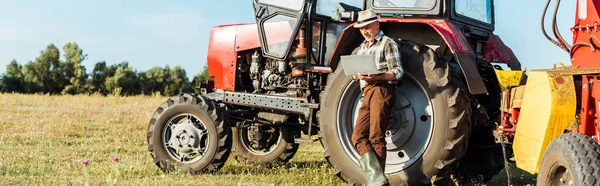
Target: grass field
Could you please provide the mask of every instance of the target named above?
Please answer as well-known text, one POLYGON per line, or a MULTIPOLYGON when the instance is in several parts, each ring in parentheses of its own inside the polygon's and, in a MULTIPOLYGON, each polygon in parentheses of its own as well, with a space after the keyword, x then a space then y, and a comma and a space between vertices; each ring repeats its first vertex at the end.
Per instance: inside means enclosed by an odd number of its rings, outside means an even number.
MULTIPOLYGON (((153 163, 147 151, 146 136, 148 121, 155 109, 167 97, 141 97, 63 96, 0 94, 0 178, 0 185, 84 185, 87 181, 91 185, 110 185, 115 182, 119 185, 345 185, 334 174, 333 170, 323 157, 323 150, 318 142, 311 145, 301 145, 299 151, 289 164, 282 167, 270 169, 253 165, 244 165, 230 158, 225 166, 217 173, 197 175, 177 173, 163 173, 153 163), (118 162, 113 161, 113 157, 118 157, 118 162), (82 164, 84 160, 88 161, 87 165, 82 164)), ((511 167, 513 185, 523 185, 536 182, 530 176, 511 167)), ((476 185, 506 185, 506 176, 503 172, 489 183, 476 183, 476 185)), ((470 185, 466 182, 460 185, 470 185)))

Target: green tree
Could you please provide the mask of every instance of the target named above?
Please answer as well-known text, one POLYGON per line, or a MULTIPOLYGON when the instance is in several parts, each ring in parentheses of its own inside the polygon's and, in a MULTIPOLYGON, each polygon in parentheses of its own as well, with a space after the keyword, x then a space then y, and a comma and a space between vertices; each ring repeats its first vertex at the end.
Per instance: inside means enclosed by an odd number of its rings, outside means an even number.
POLYGON ((191 88, 193 91, 194 92, 199 94, 200 93, 200 89, 199 88, 200 84, 205 82, 208 80, 213 80, 213 78, 209 76, 208 72, 208 68, 205 64, 203 71, 195 76, 191 83, 191 88))
MULTIPOLYGON (((6 88, 3 81, 0 81, 0 92, 7 92, 6 88)), ((4 74, 0 75, 0 80, 3 80, 4 78, 4 74)))
POLYGON ((114 68, 114 74, 110 77, 106 78, 104 85, 109 93, 124 95, 135 95, 141 93, 141 88, 139 80, 137 75, 135 71, 130 67, 129 67, 127 62, 123 62, 117 65, 112 65, 107 69, 110 73, 114 68))
POLYGON ((25 83, 24 84, 23 73, 23 67, 19 64, 18 64, 16 60, 13 59, 7 66, 6 73, 2 76, 1 80, 2 78, 1 84, 4 86, 0 89, 4 92, 15 92, 20 93, 24 91, 25 83))
POLYGON ((109 78, 110 76, 105 61, 101 61, 103 62, 97 62, 95 65, 91 75, 91 79, 90 81, 91 87, 92 92, 97 92, 102 94, 105 95, 108 93, 104 84, 108 76, 109 78))
POLYGON ((41 52, 40 56, 33 62, 29 62, 25 65, 23 70, 24 80, 26 84, 25 88, 25 92, 32 93, 36 93, 38 92, 55 94, 56 93, 60 93, 64 88, 68 82, 68 79, 66 79, 59 60, 60 54, 59 50, 51 43, 45 50, 41 52))
POLYGON ((86 86, 85 88, 87 76, 86 70, 82 63, 86 56, 76 43, 68 43, 63 47, 64 53, 64 63, 62 64, 64 75, 69 81, 68 85, 62 90, 62 94, 77 94, 86 92, 86 86))
POLYGON ((180 94, 189 90, 189 81, 186 74, 185 70, 183 69, 178 65, 178 66, 173 67, 175 68, 169 70, 169 78, 166 86, 165 87, 165 95, 169 96, 173 96, 179 94, 180 94))
POLYGON ((145 72, 139 74, 141 83, 142 83, 143 91, 144 94, 148 95, 152 94, 156 92, 160 92, 161 95, 165 95, 165 86, 167 85, 169 78, 169 73, 168 71, 169 67, 167 66, 164 68, 157 66, 152 68, 145 72))
MULTIPOLYGON (((96 63, 93 70, 91 74, 90 86, 89 87, 92 91, 90 92, 98 92, 104 95, 106 95, 113 92, 114 87, 107 87, 106 84, 108 79, 114 77, 117 70, 117 69, 121 68, 125 69, 129 68, 128 62, 125 61, 118 64, 114 64, 109 66, 107 66, 106 61, 102 61, 96 63)), ((137 77, 136 75, 136 79, 138 79, 137 77)))

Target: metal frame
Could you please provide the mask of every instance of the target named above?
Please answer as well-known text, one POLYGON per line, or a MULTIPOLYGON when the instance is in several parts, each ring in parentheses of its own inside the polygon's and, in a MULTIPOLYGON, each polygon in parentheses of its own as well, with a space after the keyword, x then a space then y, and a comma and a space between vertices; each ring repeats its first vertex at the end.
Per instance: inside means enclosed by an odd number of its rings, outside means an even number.
POLYGON ((393 14, 410 15, 421 16, 419 15, 432 16, 437 16, 441 17, 443 14, 447 6, 445 6, 446 1, 442 0, 437 0, 436 4, 432 8, 428 9, 422 9, 420 10, 416 8, 389 8, 375 7, 374 4, 374 0, 367 0, 367 4, 366 7, 375 10, 376 13, 381 14, 393 14))
POLYGON ((430 17, 449 18, 454 21, 481 29, 482 29, 488 32, 493 32, 495 28, 495 19, 494 0, 491 0, 492 12, 492 23, 488 23, 484 22, 465 16, 459 14, 455 12, 455 7, 456 0, 438 0, 436 4, 433 8, 429 9, 424 9, 420 10, 415 8, 383 8, 374 6, 374 0, 368 0, 366 6, 373 9, 380 14, 388 14, 409 15, 413 17, 430 17))
POLYGON ((297 36, 306 16, 306 7, 311 4, 304 1, 301 9, 298 12, 280 7, 267 4, 260 3, 256 0, 254 0, 253 3, 254 7, 254 11, 258 29, 258 32, 262 47, 261 48, 265 57, 267 57, 279 60, 283 60, 288 58, 292 47, 293 42, 290 42, 297 36), (286 16, 298 19, 296 25, 294 28, 286 46, 286 49, 283 55, 281 56, 270 53, 264 28, 264 23, 271 18, 272 18, 278 15, 286 16), (296 15, 296 17, 293 16, 296 15))
POLYGON ((460 23, 461 23, 479 28, 489 32, 493 32, 495 28, 495 5, 494 0, 490 0, 491 2, 491 7, 492 13, 491 11, 492 17, 492 22, 490 23, 483 22, 463 15, 458 14, 456 11, 456 0, 449 0, 452 6, 450 6, 450 18, 460 23))
POLYGON ((206 96, 211 99, 225 103, 229 104, 252 107, 267 110, 274 112, 281 112, 290 113, 301 114, 308 118, 310 116, 311 110, 315 105, 310 103, 307 99, 303 98, 299 98, 279 96, 264 94, 259 94, 238 92, 234 92, 218 90, 218 91, 211 93, 207 94, 206 96))
POLYGON ((598 109, 600 105, 600 76, 592 75, 582 75, 581 103, 580 124, 578 127, 577 132, 592 137, 600 146, 600 125, 597 121, 598 114, 600 114, 600 109, 598 109))

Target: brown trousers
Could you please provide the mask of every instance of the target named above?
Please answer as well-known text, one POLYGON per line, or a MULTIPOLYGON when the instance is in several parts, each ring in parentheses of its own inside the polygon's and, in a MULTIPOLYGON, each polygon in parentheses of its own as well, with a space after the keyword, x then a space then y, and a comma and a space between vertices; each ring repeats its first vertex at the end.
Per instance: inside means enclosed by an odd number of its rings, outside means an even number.
POLYGON ((391 116, 391 111, 395 101, 395 84, 380 83, 378 84, 371 84, 366 86, 363 90, 364 95, 354 130, 352 136, 352 142, 362 156, 373 149, 378 156, 385 163, 387 147, 386 149, 385 133, 388 127, 389 120, 391 116))

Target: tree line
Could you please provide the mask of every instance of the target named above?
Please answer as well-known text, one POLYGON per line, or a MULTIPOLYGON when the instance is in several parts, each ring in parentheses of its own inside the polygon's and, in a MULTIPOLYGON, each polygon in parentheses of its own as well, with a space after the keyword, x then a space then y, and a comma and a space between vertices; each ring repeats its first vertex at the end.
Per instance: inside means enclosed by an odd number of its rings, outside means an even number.
POLYGON ((62 59, 58 48, 53 43, 47 46, 34 61, 30 61, 24 65, 19 64, 16 60, 12 60, 7 66, 4 74, 0 75, 0 92, 22 93, 29 94, 39 93, 50 94, 93 94, 98 93, 104 95, 150 95, 159 94, 165 96, 171 96, 186 92, 200 92, 198 87, 199 83, 210 79, 206 66, 202 72, 194 76, 190 83, 185 70, 178 65, 171 68, 167 65, 163 67, 157 66, 145 71, 138 72, 125 61, 117 64, 107 65, 106 61, 97 62, 92 71, 88 73, 82 63, 87 57, 76 43, 68 43, 64 45, 62 59))

